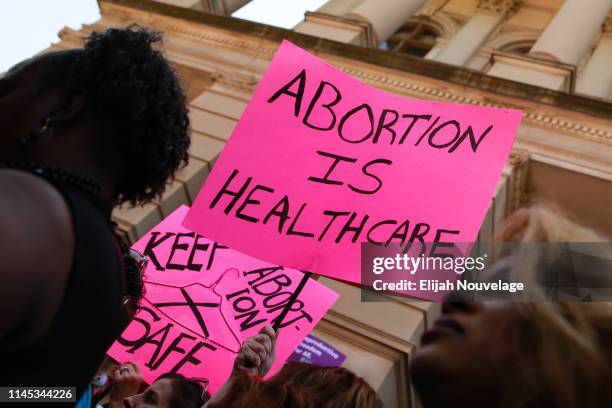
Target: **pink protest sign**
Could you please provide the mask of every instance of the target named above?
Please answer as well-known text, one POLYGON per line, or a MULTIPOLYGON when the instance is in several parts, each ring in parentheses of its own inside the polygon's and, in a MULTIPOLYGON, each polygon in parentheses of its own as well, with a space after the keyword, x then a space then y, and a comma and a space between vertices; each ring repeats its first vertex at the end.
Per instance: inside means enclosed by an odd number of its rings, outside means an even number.
MULTIPOLYGON (((163 373, 176 371, 190 378, 205 378, 210 381, 209 390, 214 393, 227 379, 237 352, 244 341, 260 331, 264 325, 273 325, 304 275, 299 271, 281 267, 255 259, 208 240, 181 227, 181 222, 189 209, 183 205, 132 246, 150 258, 145 275, 145 298, 136 316, 119 338, 108 351, 109 356, 120 362, 135 361, 139 363, 146 381, 150 383, 163 373)), ((337 293, 310 279, 282 323, 277 343, 277 359, 270 373, 275 373, 338 298, 337 293)))
POLYGON ((521 111, 411 99, 395 96, 361 83, 291 43, 283 41, 186 219, 185 226, 225 245, 267 261, 348 281, 359 282, 360 242, 386 243, 395 242, 406 245, 410 242, 472 242, 476 237, 513 142, 521 117, 521 111))

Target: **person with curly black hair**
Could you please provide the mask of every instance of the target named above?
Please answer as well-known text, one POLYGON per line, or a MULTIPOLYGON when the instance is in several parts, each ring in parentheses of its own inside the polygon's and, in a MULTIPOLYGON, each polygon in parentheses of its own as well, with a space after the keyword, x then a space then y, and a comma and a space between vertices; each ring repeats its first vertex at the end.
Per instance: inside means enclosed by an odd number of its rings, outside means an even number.
POLYGON ((0 385, 75 386, 79 395, 93 375, 105 352, 120 333, 142 295, 142 271, 114 231, 111 219, 112 208, 119 204, 140 205, 159 197, 178 169, 186 164, 190 142, 188 113, 184 93, 174 70, 156 46, 161 39, 160 35, 138 27, 91 34, 83 49, 53 52, 24 61, 11 69, 0 80, 0 309, 0 359, 3 363, 0 385))

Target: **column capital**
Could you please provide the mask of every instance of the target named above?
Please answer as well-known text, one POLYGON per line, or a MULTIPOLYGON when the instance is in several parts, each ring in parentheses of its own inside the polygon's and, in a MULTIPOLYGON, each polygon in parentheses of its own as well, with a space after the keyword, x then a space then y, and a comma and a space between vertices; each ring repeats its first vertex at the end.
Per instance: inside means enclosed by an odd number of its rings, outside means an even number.
POLYGON ((297 32, 344 43, 358 45, 370 48, 377 48, 377 44, 371 23, 360 16, 340 16, 328 13, 317 11, 306 11, 304 20, 295 26, 293 30, 297 32))
POLYGON ((230 16, 231 14, 250 2, 250 0, 199 0, 195 3, 201 3, 204 11, 213 14, 230 16))
POLYGON ((213 72, 212 77, 213 82, 221 85, 227 88, 237 90, 243 93, 249 94, 253 93, 260 79, 254 75, 248 75, 226 70, 217 69, 213 72))
POLYGON ((477 8, 478 11, 496 15, 501 16, 505 18, 508 17, 516 11, 521 1, 522 0, 479 0, 477 8))
POLYGON ((431 17, 435 14, 446 4, 448 0, 429 0, 417 13, 416 15, 421 16, 431 17))

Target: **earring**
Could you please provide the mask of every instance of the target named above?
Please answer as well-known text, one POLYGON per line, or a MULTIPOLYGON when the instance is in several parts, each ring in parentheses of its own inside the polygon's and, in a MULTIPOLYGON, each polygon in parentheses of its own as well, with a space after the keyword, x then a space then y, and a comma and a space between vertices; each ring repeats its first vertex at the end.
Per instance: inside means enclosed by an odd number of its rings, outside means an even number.
POLYGON ((23 148, 32 143, 36 141, 51 130, 51 120, 49 116, 47 116, 44 121, 41 127, 36 131, 32 131, 26 136, 21 137, 18 139, 18 143, 21 148, 23 148))

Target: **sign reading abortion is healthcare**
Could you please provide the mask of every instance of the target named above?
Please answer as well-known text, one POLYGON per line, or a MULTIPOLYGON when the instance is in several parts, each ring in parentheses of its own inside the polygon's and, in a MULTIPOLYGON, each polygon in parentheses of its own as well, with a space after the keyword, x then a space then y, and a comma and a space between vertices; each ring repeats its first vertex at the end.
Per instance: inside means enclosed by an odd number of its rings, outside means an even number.
POLYGON ((360 242, 370 242, 379 244, 421 242, 471 242, 475 239, 508 156, 521 118, 521 111, 411 99, 392 95, 360 82, 285 40, 281 45, 184 223, 186 227, 230 247, 273 263, 353 282, 360 281, 360 242))

